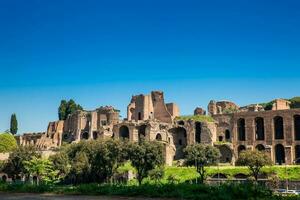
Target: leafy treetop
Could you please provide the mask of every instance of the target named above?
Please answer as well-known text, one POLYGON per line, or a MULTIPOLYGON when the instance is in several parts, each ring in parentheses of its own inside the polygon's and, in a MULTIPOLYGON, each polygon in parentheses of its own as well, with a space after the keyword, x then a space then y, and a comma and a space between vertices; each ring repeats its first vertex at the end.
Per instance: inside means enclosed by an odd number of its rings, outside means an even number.
POLYGON ((74 113, 75 111, 79 110, 83 110, 83 108, 78 104, 76 104, 74 100, 70 99, 69 101, 63 100, 62 100, 58 109, 59 120, 66 120, 69 115, 74 113))

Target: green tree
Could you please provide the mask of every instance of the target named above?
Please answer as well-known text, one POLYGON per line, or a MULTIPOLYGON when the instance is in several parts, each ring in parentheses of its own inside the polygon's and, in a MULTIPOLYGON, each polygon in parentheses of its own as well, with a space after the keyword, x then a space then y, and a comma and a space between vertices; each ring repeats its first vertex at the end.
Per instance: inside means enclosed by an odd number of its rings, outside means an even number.
POLYGON ((255 150, 246 150, 241 152, 238 159, 236 163, 238 165, 244 166, 248 166, 249 169, 256 182, 257 182, 260 172, 263 167, 268 165, 272 165, 272 162, 270 158, 264 153, 266 152, 255 150))
POLYGON ((72 163, 72 166, 70 174, 71 174, 76 184, 77 183, 85 183, 89 182, 89 176, 91 171, 91 167, 88 156, 87 155, 85 152, 77 152, 75 157, 72 163))
POLYGON ((35 147, 31 146, 24 146, 26 147, 20 146, 10 153, 8 160, 5 162, 3 171, 6 173, 15 180, 16 180, 17 175, 18 176, 22 177, 28 174, 28 172, 26 168, 24 166, 24 161, 29 161, 34 157, 40 158, 42 156, 41 155, 37 150, 35 147))
POLYGON ((110 139, 108 140, 99 140, 94 142, 94 147, 93 149, 94 155, 92 159, 92 170, 100 181, 107 180, 112 181, 112 179, 113 175, 117 172, 117 168, 123 164, 125 160, 124 157, 124 142, 120 140, 116 140, 110 139))
POLYGON ((137 179, 140 186, 141 184, 143 179, 148 176, 149 172, 157 167, 163 166, 164 162, 163 151, 162 144, 157 142, 153 142, 143 141, 139 143, 131 142, 127 145, 127 151, 128 155, 127 155, 131 162, 133 167, 135 167, 137 171, 137 179))
POLYGON ((64 151, 62 151, 49 157, 49 159, 53 164, 54 169, 59 171, 59 176, 63 178, 67 176, 69 173, 71 169, 71 166, 69 158, 66 152, 64 151))
POLYGON ((59 175, 59 171, 54 169, 52 162, 50 160, 42 158, 32 157, 32 159, 28 161, 27 160, 23 161, 24 168, 27 170, 28 175, 35 176, 37 177, 37 182, 35 183, 39 184, 39 181, 42 181, 47 184, 51 184, 58 183, 60 179, 59 175))
POLYGON ((195 145, 190 145, 185 148, 186 158, 186 163, 187 165, 196 167, 196 171, 199 173, 200 177, 200 183, 203 183, 206 176, 206 172, 205 167, 211 165, 216 164, 220 158, 220 154, 219 150, 215 147, 209 145, 197 144, 193 144, 195 145))
POLYGON ((63 120, 67 119, 68 116, 78 110, 83 110, 83 109, 78 103, 77 105, 73 99, 68 100, 70 101, 62 100, 58 109, 58 112, 59 120, 63 120))
POLYGON ((13 151, 16 147, 17 149, 17 144, 16 140, 12 134, 10 133, 3 133, 1 134, 0 135, 0 153, 3 153, 13 151))
POLYGON ((18 124, 16 114, 15 113, 11 115, 10 127, 10 131, 13 135, 17 134, 18 128, 18 124))

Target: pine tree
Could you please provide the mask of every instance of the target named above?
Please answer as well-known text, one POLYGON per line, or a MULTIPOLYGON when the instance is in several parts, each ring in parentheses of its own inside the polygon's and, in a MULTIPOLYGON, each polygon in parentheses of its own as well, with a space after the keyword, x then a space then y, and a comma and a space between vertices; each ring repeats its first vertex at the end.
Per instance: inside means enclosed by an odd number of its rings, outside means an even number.
POLYGON ((10 127, 10 131, 13 135, 17 134, 18 128, 18 124, 16 114, 15 113, 11 115, 10 127))

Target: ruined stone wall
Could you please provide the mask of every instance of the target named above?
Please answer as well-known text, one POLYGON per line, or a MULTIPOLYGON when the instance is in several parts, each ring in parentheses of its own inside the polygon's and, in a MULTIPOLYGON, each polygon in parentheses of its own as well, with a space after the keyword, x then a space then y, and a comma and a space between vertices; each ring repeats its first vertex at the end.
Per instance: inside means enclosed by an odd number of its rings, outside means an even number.
POLYGON ((166 105, 168 112, 172 115, 173 119, 176 117, 178 117, 180 114, 179 107, 174 103, 167 103, 166 105))
POLYGON ((276 157, 275 146, 278 144, 283 145, 284 149, 285 159, 286 164, 292 164, 295 159, 295 149, 296 145, 300 145, 300 140, 295 140, 295 136, 294 115, 300 115, 300 109, 291 109, 289 110, 275 110, 271 111, 251 112, 244 112, 234 113, 230 115, 215 115, 214 119, 218 121, 218 131, 222 131, 227 128, 232 132, 231 140, 233 145, 233 149, 236 157, 238 156, 238 150, 241 145, 247 149, 253 149, 261 145, 266 149, 274 163, 276 162, 276 157), (275 139, 275 134, 274 119, 279 116, 283 118, 283 125, 284 139, 275 139), (257 140, 257 131, 256 121, 254 121, 258 118, 262 118, 264 122, 264 140, 257 140), (241 118, 245 120, 245 133, 246 139, 243 141, 239 140, 238 122, 241 118))

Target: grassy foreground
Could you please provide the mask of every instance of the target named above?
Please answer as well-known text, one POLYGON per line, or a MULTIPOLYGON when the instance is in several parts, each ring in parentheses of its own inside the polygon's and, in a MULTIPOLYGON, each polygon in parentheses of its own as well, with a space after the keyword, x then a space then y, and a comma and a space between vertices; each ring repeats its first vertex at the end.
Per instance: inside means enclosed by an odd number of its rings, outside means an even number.
POLYGON ((214 186, 190 184, 180 183, 182 184, 145 184, 140 186, 134 185, 119 185, 97 184, 84 184, 76 186, 57 186, 22 184, 0 184, 0 191, 4 192, 37 193, 47 193, 81 195, 107 195, 128 196, 133 197, 137 196, 148 197, 171 198, 182 199, 207 199, 216 200, 245 199, 300 199, 296 196, 283 197, 273 195, 271 191, 262 187, 249 184, 245 184, 241 185, 237 184, 230 184, 232 185, 225 184, 218 186, 214 186))
MULTIPOLYGON (((287 179, 292 180, 300 180, 300 166, 294 166, 278 166, 264 167, 261 172, 268 174, 272 174, 276 173, 279 178, 279 179, 283 180, 287 179)), ((177 179, 178 177, 179 182, 184 182, 190 180, 195 179, 198 175, 195 169, 196 168, 188 167, 166 167, 165 172, 165 181, 168 176, 173 175, 175 175, 177 179)), ((251 173, 250 172, 247 167, 224 166, 222 166, 218 167, 220 168, 213 166, 215 167, 211 167, 207 168, 207 175, 209 176, 213 176, 214 174, 221 173, 226 175, 229 179, 235 177, 233 176, 240 173, 248 175, 251 173)))

